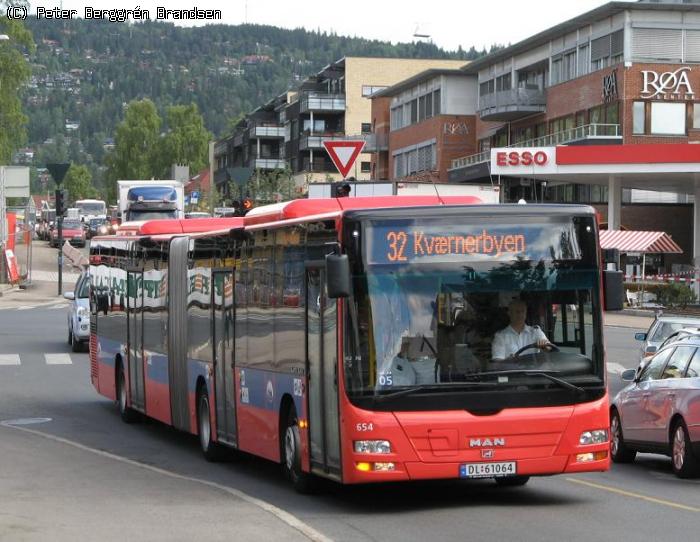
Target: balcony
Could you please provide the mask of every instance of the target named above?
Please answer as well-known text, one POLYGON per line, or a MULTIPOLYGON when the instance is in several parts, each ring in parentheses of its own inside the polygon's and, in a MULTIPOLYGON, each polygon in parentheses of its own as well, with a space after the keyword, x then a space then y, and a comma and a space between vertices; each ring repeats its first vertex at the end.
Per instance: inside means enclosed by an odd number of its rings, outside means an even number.
POLYGON ((365 145, 363 152, 373 153, 380 152, 384 152, 388 151, 388 133, 372 133, 370 134, 364 134, 360 137, 365 141, 365 145))
POLYGON ((287 165, 285 160, 280 159, 264 158, 259 158, 254 160, 254 167, 257 169, 285 169, 287 165))
POLYGON ((284 138, 285 134, 285 127, 277 124, 257 124, 257 123, 250 127, 250 137, 261 138, 284 138))
MULTIPOLYGON (((506 147, 549 147, 559 145, 570 144, 583 141, 601 140, 601 143, 610 143, 616 140, 622 141, 621 127, 617 124, 589 124, 565 130, 537 138, 520 141, 506 147)), ((484 152, 452 160, 451 169, 456 169, 476 165, 490 161, 490 150, 484 152)))
POLYGON ((340 132, 325 132, 327 133, 313 134, 307 134, 302 136, 299 141, 299 151, 308 150, 324 149, 322 142, 332 140, 345 140, 346 138, 344 133, 340 132))
POLYGON ((304 93, 300 101, 300 113, 315 111, 338 112, 344 112, 346 107, 345 94, 327 94, 315 92, 304 93))
POLYGON ((542 113, 546 111, 546 94, 544 90, 537 88, 515 88, 480 96, 479 101, 479 114, 482 121, 509 121, 516 120, 525 116, 538 113, 542 113))

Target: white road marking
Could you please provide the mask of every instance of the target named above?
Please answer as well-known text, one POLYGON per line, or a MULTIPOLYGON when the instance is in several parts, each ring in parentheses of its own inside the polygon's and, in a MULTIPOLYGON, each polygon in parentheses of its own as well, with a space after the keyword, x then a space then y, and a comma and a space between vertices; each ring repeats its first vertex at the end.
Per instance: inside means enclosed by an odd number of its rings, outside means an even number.
POLYGON ((311 526, 292 514, 266 501, 253 497, 242 491, 213 482, 183 475, 157 467, 143 463, 108 452, 89 447, 80 443, 22 426, 11 425, 3 420, 0 425, 28 433, 71 446, 75 448, 130 465, 148 470, 156 473, 174 478, 204 485, 232 495, 269 513, 289 526, 295 529, 314 542, 330 542, 333 540, 311 526))
POLYGON ((20 356, 17 354, 0 354, 0 365, 20 365, 20 356))
POLYGON ((45 356, 46 364, 51 365, 67 365, 72 364, 72 360, 69 354, 65 353, 45 353, 44 356, 45 356))
POLYGON ((60 305, 56 305, 48 307, 49 310, 63 309, 67 305, 63 304, 58 304, 60 305))
POLYGON ((30 306, 21 306, 16 308, 16 310, 20 310, 20 311, 32 309, 36 306, 32 305, 30 306))

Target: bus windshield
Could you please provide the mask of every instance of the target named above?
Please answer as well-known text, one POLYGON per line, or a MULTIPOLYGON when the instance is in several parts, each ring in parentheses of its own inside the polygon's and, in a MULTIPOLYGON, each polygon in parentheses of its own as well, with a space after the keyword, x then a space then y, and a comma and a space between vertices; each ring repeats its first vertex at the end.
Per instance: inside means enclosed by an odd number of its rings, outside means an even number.
POLYGON ((422 395, 452 389, 469 391, 492 389, 540 390, 560 386, 542 373, 577 384, 572 389, 587 383, 600 385, 604 377, 595 225, 591 217, 559 218, 552 220, 539 219, 521 224, 447 223, 437 220, 413 220, 369 221, 363 225, 363 273, 354 279, 358 326, 356 363, 346 364, 347 387, 351 396, 392 396, 398 391, 405 396, 418 389, 422 395), (524 311, 525 325, 522 329, 509 316, 512 306, 524 311), (548 352, 529 345, 544 337, 552 344, 548 352))

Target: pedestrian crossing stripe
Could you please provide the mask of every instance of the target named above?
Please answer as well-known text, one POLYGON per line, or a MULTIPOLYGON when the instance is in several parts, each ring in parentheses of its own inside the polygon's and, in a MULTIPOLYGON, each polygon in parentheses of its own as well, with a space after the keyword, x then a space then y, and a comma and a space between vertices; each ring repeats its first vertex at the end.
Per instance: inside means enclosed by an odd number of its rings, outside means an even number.
POLYGON ((47 353, 43 355, 45 356, 46 364, 51 365, 67 365, 72 364, 72 360, 69 354, 63 353, 47 353))
MULTIPOLYGON (((73 360, 70 354, 66 353, 45 353, 43 354, 45 365, 73 365, 73 360)), ((18 366, 22 364, 19 354, 0 354, 0 366, 18 366)), ((36 363, 33 361, 28 361, 27 357, 33 360, 40 355, 38 354, 28 354, 23 355, 25 364, 29 364, 36 363)))
POLYGON ((0 365, 20 365, 20 356, 17 354, 0 354, 0 365))

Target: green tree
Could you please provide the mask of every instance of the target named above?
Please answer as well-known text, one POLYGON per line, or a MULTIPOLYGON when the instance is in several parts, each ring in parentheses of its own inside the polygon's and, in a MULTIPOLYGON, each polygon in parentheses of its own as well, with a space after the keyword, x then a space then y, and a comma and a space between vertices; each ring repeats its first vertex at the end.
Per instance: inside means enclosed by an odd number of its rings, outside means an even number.
POLYGON ((106 157, 107 177, 115 187, 118 179, 149 179, 158 176, 158 152, 161 121, 154 104, 151 100, 146 99, 139 101, 132 101, 127 105, 125 119, 117 126, 115 138, 115 146, 112 152, 106 157))
POLYGON ((31 34, 20 21, 7 19, 6 12, 8 2, 0 0, 0 33, 3 37, 0 41, 0 163, 9 163, 13 153, 18 148, 26 141, 26 128, 27 118, 22 112, 20 97, 22 86, 29 77, 31 72, 27 61, 23 55, 23 51, 33 51, 34 45, 31 34))
POLYGON ((80 165, 72 164, 65 176, 64 181, 64 186, 68 191, 69 197, 71 201, 75 201, 81 199, 97 197, 98 193, 91 183, 91 174, 89 168, 85 165, 80 165))
POLYGON ((201 115, 195 103, 187 106, 180 105, 170 106, 166 109, 166 119, 168 130, 161 140, 158 159, 160 163, 161 175, 168 176, 171 164, 180 164, 189 166, 191 174, 196 174, 208 164, 208 145, 213 136, 206 129, 201 115))

